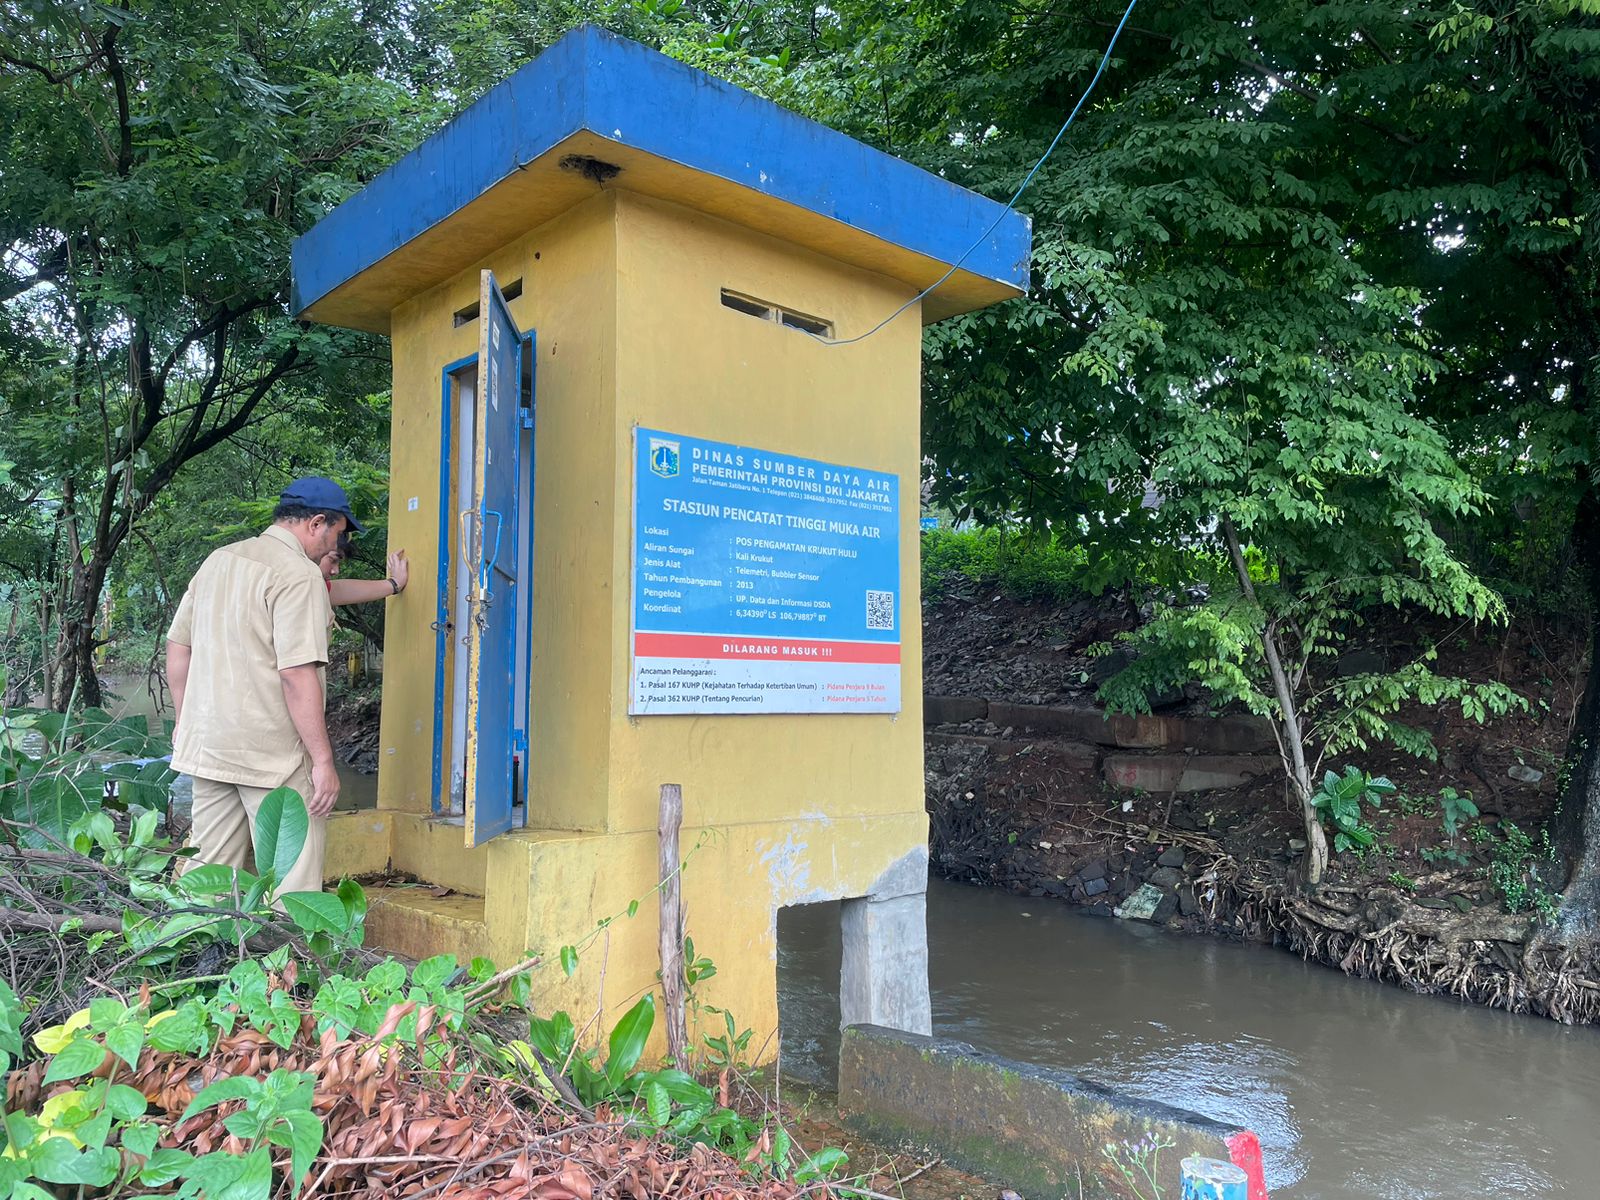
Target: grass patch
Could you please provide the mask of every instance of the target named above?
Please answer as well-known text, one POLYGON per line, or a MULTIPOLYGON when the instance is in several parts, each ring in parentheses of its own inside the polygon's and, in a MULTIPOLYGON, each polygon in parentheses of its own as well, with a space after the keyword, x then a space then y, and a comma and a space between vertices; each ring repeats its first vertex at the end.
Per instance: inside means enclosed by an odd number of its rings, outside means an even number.
MULTIPOLYGON (((921 569, 923 597, 935 600, 966 583, 997 587, 1016 600, 1062 603, 1100 595, 1113 588, 1127 588, 1136 596, 1175 594, 1191 586, 1232 586, 1231 569, 1219 556, 1191 547, 1140 546, 1110 552, 1085 546, 1059 534, 989 528, 964 530, 929 529, 921 537, 921 569)), ((1253 561, 1252 574, 1264 579, 1266 570, 1253 561)))
POLYGON ((1017 534, 998 529, 956 531, 939 529, 924 532, 921 541, 922 590, 925 598, 937 598, 964 582, 996 586, 1017 599, 1065 601, 1092 594, 1087 587, 1088 559, 1081 547, 1065 544, 1055 536, 1017 534))

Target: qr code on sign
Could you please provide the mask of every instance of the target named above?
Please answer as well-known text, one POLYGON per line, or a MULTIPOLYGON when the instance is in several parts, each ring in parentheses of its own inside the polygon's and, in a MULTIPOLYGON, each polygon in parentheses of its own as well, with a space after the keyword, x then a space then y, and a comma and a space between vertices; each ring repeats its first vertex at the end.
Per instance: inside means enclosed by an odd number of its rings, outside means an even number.
POLYGON ((888 591, 867 590, 866 594, 866 627, 870 630, 894 630, 894 609, 895 593, 888 591))

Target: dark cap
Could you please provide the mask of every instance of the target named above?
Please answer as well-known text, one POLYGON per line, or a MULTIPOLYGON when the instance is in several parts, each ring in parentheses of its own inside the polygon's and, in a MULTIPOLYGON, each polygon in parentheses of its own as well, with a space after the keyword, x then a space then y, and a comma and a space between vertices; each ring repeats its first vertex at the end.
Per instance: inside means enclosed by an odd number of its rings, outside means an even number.
POLYGON ((359 534, 363 529, 352 513, 346 493, 337 483, 325 477, 313 476, 296 480, 283 490, 279 498, 280 505, 293 505, 341 514, 347 518, 350 532, 359 534))

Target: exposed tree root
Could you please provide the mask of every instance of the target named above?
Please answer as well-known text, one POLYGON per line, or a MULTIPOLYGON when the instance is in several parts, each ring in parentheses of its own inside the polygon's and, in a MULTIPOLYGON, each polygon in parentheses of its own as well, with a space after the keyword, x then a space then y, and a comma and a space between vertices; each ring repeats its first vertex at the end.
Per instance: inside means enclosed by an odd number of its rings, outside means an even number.
POLYGON ((1355 976, 1385 981, 1424 994, 1442 994, 1510 1012, 1546 1016, 1568 1025, 1600 1022, 1600 961, 1587 949, 1551 944, 1531 914, 1509 915, 1477 909, 1461 914, 1419 907, 1396 889, 1377 888, 1360 897, 1351 889, 1322 888, 1300 893, 1260 873, 1239 873, 1225 890, 1234 923, 1284 946, 1306 959, 1328 964, 1355 976))

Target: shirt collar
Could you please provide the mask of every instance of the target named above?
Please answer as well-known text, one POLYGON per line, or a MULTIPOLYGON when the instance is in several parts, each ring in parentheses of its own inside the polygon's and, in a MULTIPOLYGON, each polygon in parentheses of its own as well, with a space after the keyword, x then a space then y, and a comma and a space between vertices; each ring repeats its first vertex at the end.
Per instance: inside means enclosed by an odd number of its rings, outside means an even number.
POLYGON ((305 559, 309 564, 310 560, 305 554, 304 548, 295 536, 282 526, 270 525, 260 536, 264 538, 270 538, 293 550, 296 555, 305 559))

